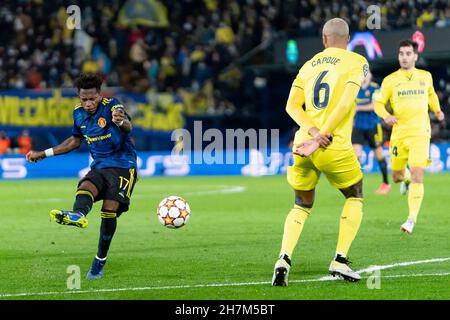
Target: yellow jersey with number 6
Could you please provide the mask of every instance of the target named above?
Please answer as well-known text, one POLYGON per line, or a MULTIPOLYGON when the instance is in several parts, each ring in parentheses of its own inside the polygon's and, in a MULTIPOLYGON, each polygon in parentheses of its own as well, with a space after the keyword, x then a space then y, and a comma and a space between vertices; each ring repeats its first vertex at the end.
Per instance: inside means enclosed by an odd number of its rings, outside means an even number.
MULTIPOLYGON (((330 47, 317 54, 310 60, 303 65, 292 85, 304 90, 305 100, 305 111, 316 127, 320 129, 325 123, 330 114, 338 104, 344 91, 346 84, 350 82, 360 87, 369 70, 369 66, 367 60, 362 56, 356 53, 343 49, 330 47)), ((337 127, 332 134, 333 136, 333 143, 326 149, 332 149, 336 150, 352 148, 351 135, 354 117, 356 109, 356 100, 352 102, 354 106, 352 110, 337 127)), ((295 137, 294 143, 297 144, 311 138, 305 129, 300 128, 295 137)))

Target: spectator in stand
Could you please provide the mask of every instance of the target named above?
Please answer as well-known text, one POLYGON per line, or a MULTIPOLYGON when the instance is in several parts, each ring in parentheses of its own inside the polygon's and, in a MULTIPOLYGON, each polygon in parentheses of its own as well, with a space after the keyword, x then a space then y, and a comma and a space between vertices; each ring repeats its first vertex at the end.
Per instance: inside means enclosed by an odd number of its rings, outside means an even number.
POLYGON ((23 155, 27 154, 30 150, 31 152, 32 144, 32 139, 29 133, 29 131, 28 129, 24 129, 21 134, 17 139, 17 143, 19 148, 19 153, 23 155))
MULTIPOLYGON (((137 93, 144 93, 148 90, 159 92, 182 89, 197 94, 203 91, 204 86, 212 84, 213 90, 219 90, 240 109, 243 105, 242 90, 235 90, 235 86, 240 86, 241 82, 224 83, 221 79, 231 65, 257 46, 281 34, 291 37, 319 36, 323 21, 336 16, 346 19, 352 32, 366 30, 367 8, 374 3, 369 0, 306 0, 294 1, 272 0, 238 0, 222 1, 212 0, 178 1, 161 0, 168 13, 169 26, 165 28, 153 28, 140 25, 126 26, 120 23, 119 13, 126 0, 100 1, 78 0, 77 4, 81 10, 81 30, 66 29, 67 0, 41 1, 9 0, 1 4, 0 17, 0 89, 20 88, 43 89, 54 87, 72 87, 71 79, 81 71, 101 72, 107 86, 119 86, 137 93)), ((446 0, 420 1, 389 0, 380 2, 382 30, 430 26, 445 27, 450 25, 450 3, 446 0)), ((268 50, 243 63, 264 64, 270 62, 270 55, 268 50)), ((207 101, 213 100, 213 96, 208 96, 207 101)), ((217 100, 217 109, 221 100, 217 100)))
POLYGON ((425 26, 431 26, 435 20, 436 18, 435 10, 430 6, 416 19, 416 24, 418 28, 422 28, 425 26))
POLYGON ((2 155, 7 154, 11 146, 11 140, 7 135, 7 133, 3 130, 1 131, 0 132, 0 155, 2 155))

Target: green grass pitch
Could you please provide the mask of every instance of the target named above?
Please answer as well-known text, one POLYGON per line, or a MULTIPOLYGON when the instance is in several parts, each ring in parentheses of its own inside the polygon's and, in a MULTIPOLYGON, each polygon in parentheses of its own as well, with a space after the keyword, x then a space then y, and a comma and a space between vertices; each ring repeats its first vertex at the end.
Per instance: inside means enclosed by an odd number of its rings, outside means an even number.
POLYGON ((0 299, 173 299, 177 300, 258 299, 450 299, 450 227, 449 174, 427 174, 425 178, 425 196, 416 227, 412 235, 405 235, 398 229, 407 217, 407 197, 400 195, 396 184, 388 196, 376 196, 374 192, 380 181, 380 176, 367 174, 364 189, 365 194, 363 223, 349 253, 353 269, 360 270, 374 265, 385 266, 378 274, 362 273, 363 279, 358 283, 324 280, 336 245, 340 213, 344 199, 323 177, 317 189, 315 206, 294 253, 289 287, 272 287, 270 283, 274 264, 280 248, 285 216, 293 205, 293 194, 283 176, 257 177, 216 177, 142 178, 136 186, 130 211, 119 218, 118 226, 109 254, 102 280, 86 280, 85 276, 96 253, 100 221, 100 203, 95 204, 89 216, 89 228, 83 229, 59 225, 49 219, 48 213, 52 208, 71 209, 77 180, 40 180, 0 182, 2 196, 0 258, 0 299), (166 229, 157 220, 156 207, 162 198, 171 195, 183 196, 191 205, 191 219, 185 227, 176 230, 166 229), (69 290, 66 285, 71 274, 66 269, 72 265, 79 266, 81 273, 80 290, 69 290))

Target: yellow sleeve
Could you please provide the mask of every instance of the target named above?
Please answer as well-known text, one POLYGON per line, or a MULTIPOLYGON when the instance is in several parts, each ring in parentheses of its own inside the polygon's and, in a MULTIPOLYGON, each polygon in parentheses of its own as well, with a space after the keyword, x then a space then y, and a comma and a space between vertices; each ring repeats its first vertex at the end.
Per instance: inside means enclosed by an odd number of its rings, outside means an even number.
POLYGON ((292 84, 293 87, 295 87, 299 88, 303 90, 304 88, 304 83, 301 75, 303 67, 302 68, 297 75, 292 84))
POLYGON ((387 103, 390 99, 391 98, 392 90, 390 83, 385 79, 382 83, 381 88, 381 89, 376 91, 373 95, 374 103, 374 110, 377 115, 383 119, 391 115, 386 109, 385 107, 387 103))
POLYGON ((309 129, 315 126, 311 120, 303 109, 303 105, 305 101, 305 97, 303 87, 298 85, 303 85, 301 79, 297 76, 291 88, 290 92, 286 106, 286 111, 295 122, 307 132, 309 131, 309 129))
POLYGON ((361 57, 361 58, 351 69, 348 75, 347 82, 355 83, 357 86, 361 87, 362 83, 367 75, 369 71, 369 66, 367 61, 365 58, 361 57))
POLYGON ((375 94, 374 95, 374 99, 384 105, 386 105, 389 100, 390 100, 392 93, 392 89, 391 85, 387 79, 386 79, 382 82, 380 90, 375 94))
POLYGON ((321 134, 328 135, 333 133, 336 128, 340 123, 347 115, 351 110, 354 104, 360 88, 355 82, 349 81, 345 87, 344 92, 339 101, 336 107, 331 113, 327 119, 324 125, 320 130, 321 134))
POLYGON ((440 111, 441 110, 439 100, 437 95, 434 89, 433 85, 433 81, 431 73, 429 74, 430 80, 430 85, 428 89, 429 106, 431 111, 434 112, 440 111))

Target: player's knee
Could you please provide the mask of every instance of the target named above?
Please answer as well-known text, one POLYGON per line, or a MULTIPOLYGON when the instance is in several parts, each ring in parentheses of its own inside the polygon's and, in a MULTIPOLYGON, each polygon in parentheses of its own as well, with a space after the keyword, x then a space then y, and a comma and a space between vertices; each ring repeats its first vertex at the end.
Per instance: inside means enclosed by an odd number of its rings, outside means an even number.
POLYGON ((306 199, 303 197, 301 197, 297 195, 295 197, 295 205, 305 208, 311 209, 313 207, 314 199, 306 199))
POLYGON ((392 177, 394 182, 397 183, 402 182, 404 178, 404 177, 403 173, 399 172, 393 171, 392 177))
POLYGON ((376 150, 375 148, 375 156, 378 161, 380 161, 384 160, 384 157, 383 152, 381 148, 377 148, 376 150))
POLYGON ((82 191, 82 190, 90 192, 94 198, 97 197, 98 193, 97 187, 91 182, 87 180, 81 183, 78 188, 77 191, 82 191))
POLYGON ((363 184, 362 179, 355 184, 349 187, 344 189, 340 189, 340 190, 347 199, 350 198, 363 198, 363 184))
POLYGON ((110 200, 105 200, 103 201, 102 212, 112 212, 117 213, 119 210, 120 205, 118 201, 110 200))
POLYGON ((423 183, 424 169, 419 167, 414 167, 412 168, 411 169, 411 181, 414 183, 423 183))

